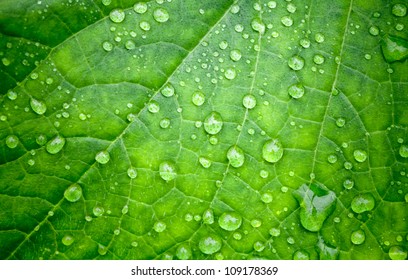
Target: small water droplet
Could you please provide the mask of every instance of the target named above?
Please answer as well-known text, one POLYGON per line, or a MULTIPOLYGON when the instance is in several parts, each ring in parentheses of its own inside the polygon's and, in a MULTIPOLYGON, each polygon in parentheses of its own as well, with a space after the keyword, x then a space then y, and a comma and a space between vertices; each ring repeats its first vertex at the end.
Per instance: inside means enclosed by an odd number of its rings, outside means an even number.
POLYGON ((151 28, 151 26, 149 22, 145 21, 141 21, 139 24, 139 26, 142 30, 147 31, 149 31, 151 28))
POLYGON ((288 66, 292 69, 296 71, 303 69, 305 63, 304 59, 301 56, 295 55, 288 60, 288 66))
POLYGON ((204 237, 200 239, 199 244, 198 246, 201 252, 205 254, 213 254, 217 252, 221 249, 222 245, 222 240, 219 236, 214 234, 210 234, 210 235, 204 237))
POLYGON ((375 36, 379 35, 380 31, 378 27, 376 26, 371 26, 369 29, 369 33, 374 36, 375 36))
POLYGON ((281 18, 281 22, 284 26, 288 27, 292 26, 294 22, 293 23, 293 19, 289 16, 284 16, 281 18))
POLYGON ((249 95, 245 95, 243 99, 243 106, 248 109, 253 109, 256 105, 256 100, 255 96, 254 96, 250 94, 249 95))
POLYGON ((208 159, 204 157, 199 157, 199 161, 202 166, 202 167, 207 168, 209 168, 211 165, 211 161, 208 159))
POLYGON ((170 97, 174 95, 175 91, 174 87, 170 84, 169 83, 165 85, 161 91, 161 94, 166 97, 170 97))
POLYGON ((46 143, 46 148, 47 152, 51 154, 56 154, 61 151, 64 146, 66 142, 65 138, 62 137, 58 135, 46 143))
POLYGON ((130 167, 129 169, 128 167, 127 174, 129 177, 129 178, 134 179, 137 177, 137 169, 133 167, 130 167))
POLYGON ((241 51, 236 49, 230 51, 230 56, 231 60, 236 61, 236 62, 240 60, 242 56, 241 51))
POLYGON ((293 237, 288 237, 287 239, 287 243, 292 245, 295 244, 295 241, 293 237))
POLYGON ((74 239, 71 235, 66 235, 62 238, 61 242, 62 240, 63 245, 68 246, 72 245, 75 240, 74 239))
POLYGON ((408 146, 404 145, 401 145, 399 149, 399 155, 404 158, 408 158, 408 146))
POLYGON ((269 234, 274 237, 278 237, 279 236, 281 232, 279 228, 272 228, 269 230, 269 234))
POLYGON ((75 202, 79 200, 82 196, 82 188, 76 183, 74 183, 65 190, 64 195, 65 199, 69 201, 70 202, 75 202))
POLYGON ((103 215, 104 213, 104 208, 100 206, 95 206, 93 209, 93 214, 97 217, 99 217, 103 215))
POLYGON ((293 256, 293 260, 309 260, 310 258, 309 253, 307 251, 303 250, 299 250, 295 252, 293 256))
POLYGON ((395 16, 400 17, 404 17, 407 13, 407 6, 401 3, 396 3, 392 8, 392 14, 395 16))
POLYGON ((261 170, 260 173, 260 177, 265 179, 268 178, 269 174, 269 172, 265 170, 261 170))
POLYGON ((323 64, 325 60, 325 59, 322 55, 318 54, 314 56, 313 59, 314 63, 318 65, 323 64))
POLYGON ((371 211, 375 206, 375 200, 372 194, 368 193, 363 193, 365 194, 361 194, 354 197, 351 203, 351 207, 354 212, 358 214, 368 211, 371 211))
POLYGON ((276 8, 277 4, 276 1, 269 1, 267 4, 269 8, 273 9, 276 8))
POLYGON ((104 254, 105 256, 108 250, 106 247, 100 244, 98 246, 98 254, 103 256, 104 254))
POLYGON ((162 8, 158 8, 154 10, 153 15, 154 18, 157 22, 162 23, 166 22, 168 21, 170 17, 168 11, 166 9, 162 8))
POLYGON ((265 244, 264 243, 260 241, 256 241, 253 246, 254 250, 258 252, 262 252, 265 248, 265 244))
POLYGON ((193 93, 192 97, 192 101, 194 105, 199 106, 203 105, 205 101, 205 96, 201 91, 197 91, 193 93))
POLYGON ((223 126, 223 121, 221 115, 217 112, 212 111, 205 119, 204 122, 204 127, 205 131, 209 134, 214 135, 220 132, 223 126))
POLYGON ((230 147, 228 151, 227 152, 227 157, 231 166, 235 167, 236 168, 240 167, 244 164, 245 160, 245 156, 243 150, 237 146, 235 145, 231 147, 230 147))
POLYGON ((169 127, 171 123, 170 119, 166 118, 163 118, 160 122, 159 124, 161 128, 165 129, 169 127))
POLYGON ((351 236, 350 238, 352 243, 356 245, 360 245, 360 244, 364 243, 365 239, 365 232, 363 230, 359 229, 359 230, 352 232, 351 236))
POLYGON ((260 33, 261 35, 265 33, 265 25, 260 18, 256 18, 251 21, 251 26, 253 30, 260 33))
POLYGON ((191 258, 192 256, 192 252, 191 247, 187 244, 182 244, 178 246, 176 250, 176 255, 179 260, 187 260, 191 258))
POLYGON ((32 98, 30 100, 30 105, 33 111, 37 114, 41 115, 45 113, 47 109, 46 104, 42 101, 32 98))
POLYGON ((354 184, 354 181, 350 179, 346 179, 343 183, 343 187, 346 189, 348 189, 348 190, 353 188, 354 184))
POLYGON ((272 202, 273 201, 273 197, 271 193, 267 192, 265 194, 264 192, 261 196, 261 201, 267 204, 272 202))
POLYGON ((10 90, 10 91, 7 92, 7 95, 10 100, 14 100, 17 99, 18 95, 15 91, 10 90))
POLYGON ((262 225, 262 221, 258 219, 252 219, 250 223, 253 228, 257 228, 261 226, 262 225))
POLYGON ((305 91, 305 88, 301 83, 297 83, 292 85, 288 88, 288 94, 293 98, 298 99, 302 97, 304 95, 305 91))
POLYGON ((309 39, 305 38, 303 40, 302 38, 299 42, 299 43, 302 47, 306 49, 307 48, 309 48, 311 43, 309 39))
POLYGON ((232 5, 230 10, 232 14, 237 14, 240 10, 240 6, 236 4, 232 5))
POLYGON ((176 170, 176 168, 174 164, 170 162, 166 161, 164 162, 162 162, 159 167, 159 173, 161 178, 167 182, 171 181, 175 179, 177 175, 176 170))
POLYGON ((336 119, 336 125, 339 127, 343 127, 345 125, 346 121, 345 119, 340 117, 341 118, 336 119))
POLYGON ((206 210, 205 210, 202 216, 203 222, 204 224, 208 224, 210 225, 214 223, 214 217, 213 210, 209 209, 208 209, 206 210))
POLYGON ((13 149, 17 147, 19 143, 19 140, 17 136, 15 135, 10 135, 6 137, 6 141, 5 141, 8 148, 13 149))
POLYGON ((139 2, 135 4, 134 4, 133 8, 136 13, 142 14, 146 12, 148 7, 147 8, 147 3, 143 2, 139 2))
POLYGON ((330 154, 327 159, 329 163, 333 164, 338 161, 336 160, 338 159, 336 155, 334 154, 330 154))
POLYGON ((106 164, 108 163, 110 159, 110 155, 108 151, 101 151, 96 154, 95 159, 98 163, 102 164, 106 164))
POLYGON ((356 161, 361 163, 366 161, 367 157, 367 152, 363 150, 355 150, 353 153, 354 158, 356 161))
POLYGON ((315 36, 315 41, 318 43, 323 43, 325 40, 325 36, 321 33, 317 33, 315 36))
POLYGON ((149 102, 147 107, 149 112, 155 114, 153 113, 158 113, 160 110, 160 106, 158 102, 154 100, 153 100, 149 102))
POLYGON ((386 61, 389 62, 400 61, 405 60, 408 56, 408 40, 399 37, 388 35, 387 35, 383 38, 381 46, 382 52, 386 61))
POLYGON ((225 41, 221 41, 219 44, 219 48, 223 50, 227 48, 228 46, 228 42, 224 40, 225 41))
POLYGON ((283 155, 283 147, 279 140, 277 139, 273 139, 268 141, 263 145, 262 154, 263 159, 267 161, 267 162, 274 163, 278 162, 282 157, 283 155))
POLYGON ((405 260, 407 257, 407 253, 402 247, 398 246, 392 246, 389 250, 389 256, 391 259, 392 260, 405 260))
POLYGON ((119 9, 115 9, 110 12, 109 16, 112 22, 117 23, 118 23, 122 22, 125 18, 125 12, 123 10, 119 9))
POLYGON ((160 221, 159 221, 155 223, 153 227, 154 230, 158 233, 159 233, 163 232, 166 228, 167 227, 165 223, 160 221))
POLYGON ((242 218, 238 213, 234 212, 225 212, 219 217, 218 222, 219 226, 223 229, 229 231, 234 231, 238 229, 241 226, 242 222, 242 218))
POLYGON ((237 74, 235 69, 233 68, 229 68, 225 70, 224 74, 225 78, 229 79, 227 80, 231 80, 235 79, 235 78, 237 74))

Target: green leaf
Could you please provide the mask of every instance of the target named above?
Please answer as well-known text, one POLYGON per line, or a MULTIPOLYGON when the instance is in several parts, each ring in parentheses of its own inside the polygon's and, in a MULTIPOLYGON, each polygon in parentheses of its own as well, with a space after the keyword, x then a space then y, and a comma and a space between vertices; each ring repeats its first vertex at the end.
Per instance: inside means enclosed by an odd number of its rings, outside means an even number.
POLYGON ((404 0, 333 0, 284 1, 182 0, 141 2, 127 0, 35 1, 0 1, 0 231, 0 259, 406 259, 408 248, 408 66, 407 58, 408 19, 404 0))

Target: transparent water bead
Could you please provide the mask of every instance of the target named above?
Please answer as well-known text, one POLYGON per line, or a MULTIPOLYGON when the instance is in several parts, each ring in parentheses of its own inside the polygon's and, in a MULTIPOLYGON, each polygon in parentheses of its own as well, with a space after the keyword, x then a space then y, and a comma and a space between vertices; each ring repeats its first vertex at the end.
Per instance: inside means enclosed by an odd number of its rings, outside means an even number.
POLYGON ((61 136, 58 135, 54 137, 54 138, 47 142, 46 147, 46 151, 51 154, 56 154, 62 150, 66 142, 65 138, 64 138, 61 136))
POLYGON ((210 235, 204 237, 200 239, 199 244, 198 246, 201 252, 205 254, 213 254, 217 252, 221 249, 222 245, 222 240, 219 236, 214 234, 210 234, 210 235))
POLYGON ((147 8, 147 3, 143 2, 139 2, 135 4, 134 4, 133 8, 136 13, 143 14, 147 11, 148 7, 147 8))
POLYGON ((302 56, 297 55, 293 55, 288 61, 288 66, 292 69, 296 71, 303 69, 305 62, 305 61, 302 56))
POLYGON ((288 88, 288 93, 292 98, 297 99, 301 98, 304 94, 305 92, 305 88, 301 83, 297 83, 292 85, 288 88))
POLYGON ((237 146, 235 145, 231 147, 230 148, 227 152, 227 157, 231 165, 232 166, 236 168, 240 167, 244 164, 245 160, 245 156, 243 150, 237 146))
POLYGON ((30 105, 33 111, 37 114, 41 115, 45 113, 47 109, 47 108, 46 104, 42 101, 32 98, 30 100, 30 105))
POLYGON ((117 23, 121 23, 125 18, 125 12, 123 10, 119 9, 115 9, 110 12, 109 16, 112 22, 117 23))
POLYGON ((219 217, 218 222, 219 226, 223 229, 229 231, 234 231, 238 229, 241 226, 242 222, 242 216, 235 212, 225 212, 219 217))
POLYGON ((108 151, 101 151, 96 154, 95 159, 98 163, 103 164, 104 164, 108 163, 110 159, 110 155, 108 151))
POLYGON ((205 131, 209 134, 214 135, 220 132, 223 126, 223 121, 221 115, 217 112, 213 111, 205 118, 204 123, 204 127, 205 131))
POLYGON ((354 212, 358 214, 368 211, 371 211, 375 206, 375 200, 372 194, 368 193, 364 193, 366 194, 361 194, 354 197, 351 203, 351 207, 354 212))
POLYGON ((17 147, 19 143, 19 140, 17 136, 15 135, 10 135, 6 137, 6 141, 5 141, 8 148, 13 149, 17 147))
POLYGON ((351 236, 350 238, 352 243, 356 245, 360 245, 364 243, 365 239, 365 232, 363 230, 359 229, 359 230, 352 232, 351 236))
POLYGON ((278 162, 282 157, 283 155, 283 147, 279 139, 273 139, 268 141, 263 145, 262 154, 263 159, 267 161, 267 162, 274 163, 278 162))
POLYGON ((161 178, 167 182, 174 180, 176 177, 177 176, 176 169, 175 165, 171 162, 167 161, 163 162, 162 162, 159 167, 159 173, 161 178))
POLYGON ((244 95, 243 102, 243 106, 248 109, 253 109, 256 105, 256 100, 255 96, 254 96, 250 94, 245 96, 244 95))
POLYGON ((154 10, 153 15, 154 18, 157 22, 162 23, 166 22, 168 21, 170 17, 168 11, 166 9, 162 8, 158 8, 154 10))
POLYGON ((64 195, 65 199, 69 201, 70 202, 75 202, 79 200, 82 196, 82 188, 76 183, 74 183, 65 190, 64 195))

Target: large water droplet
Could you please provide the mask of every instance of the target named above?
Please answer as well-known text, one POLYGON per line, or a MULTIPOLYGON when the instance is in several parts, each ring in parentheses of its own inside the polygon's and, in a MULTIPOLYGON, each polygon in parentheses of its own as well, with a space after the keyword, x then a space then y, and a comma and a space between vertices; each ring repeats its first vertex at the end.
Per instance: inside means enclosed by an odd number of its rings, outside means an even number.
POLYGON ((158 113, 160 110, 160 106, 158 102, 154 100, 153 100, 149 102, 147 106, 149 112, 155 114, 153 113, 158 113))
POLYGON ((381 46, 383 54, 386 61, 389 62, 401 61, 407 58, 408 58, 408 40, 399 37, 388 35, 387 35, 383 38, 381 46))
POLYGON ((66 235, 62 238, 61 242, 62 240, 63 245, 68 246, 72 245, 75 240, 74 239, 71 235, 66 235))
POLYGON ((225 212, 219 217, 218 222, 219 226, 223 229, 229 231, 234 231, 238 229, 241 226, 242 222, 242 218, 238 213, 234 212, 225 212))
POLYGON ((146 12, 148 7, 147 8, 147 3, 143 2, 139 2, 133 5, 135 6, 133 8, 136 13, 142 14, 146 12))
POLYGON ((272 228, 269 230, 269 234, 274 237, 278 237, 279 236, 281 232, 279 228, 272 228))
POLYGON ((297 84, 292 85, 288 88, 288 92, 291 97, 297 99, 301 98, 304 94, 305 93, 305 89, 303 85, 301 83, 297 83, 297 84))
POLYGON ((378 27, 376 26, 371 26, 369 29, 369 33, 374 36, 375 36, 379 35, 380 31, 378 27))
POLYGON ((192 252, 191 247, 187 244, 182 244, 178 246, 176 251, 176 255, 179 260, 187 260, 191 258, 192 256, 192 252))
POLYGON ((282 158, 283 154, 283 147, 279 140, 277 139, 273 139, 268 141, 263 145, 262 154, 263 159, 271 163, 273 163, 277 162, 282 158))
POLYGON ((17 147, 19 142, 19 140, 17 136, 13 135, 10 135, 6 137, 6 141, 5 141, 8 148, 13 149, 17 147))
POLYGON ((169 14, 167 10, 163 8, 158 8, 154 10, 153 15, 154 19, 158 22, 163 23, 168 21, 169 19, 169 14))
POLYGON ((197 92, 193 93, 192 97, 192 101, 194 105, 199 106, 203 105, 205 101, 205 95, 200 91, 195 91, 197 92))
POLYGON ((110 155, 108 151, 101 151, 96 154, 95 159, 98 163, 103 164, 104 164, 108 163, 110 159, 110 155))
POLYGON ((168 85, 167 83, 161 91, 161 94, 166 97, 170 97, 174 95, 175 91, 174 87, 170 84, 168 82, 168 85))
POLYGON ((65 190, 64 195, 65 199, 69 201, 70 202, 75 202, 79 200, 81 198, 82 194, 82 188, 76 183, 74 183, 65 190))
POLYGON ((304 66, 305 62, 303 58, 302 57, 298 55, 295 55, 289 59, 288 62, 288 66, 292 69, 296 71, 297 71, 301 70, 304 66))
POLYGON ((161 233, 162 232, 166 229, 167 225, 163 222, 161 221, 159 221, 155 223, 153 227, 153 228, 157 233, 161 233))
POLYGON ((217 252, 221 249, 222 245, 222 241, 220 237, 219 236, 214 234, 210 234, 210 235, 204 237, 200 239, 199 244, 198 246, 201 252, 205 254, 212 254, 217 252))
POLYGON ((61 151, 64 146, 66 142, 65 138, 62 137, 58 135, 46 143, 46 148, 47 152, 51 154, 56 154, 61 151))
POLYGON ((32 98, 30 100, 30 105, 33 111, 38 114, 41 115, 45 113, 47 109, 46 104, 42 101, 32 98))
POLYGON ((240 50, 234 49, 235 50, 231 50, 230 55, 231 60, 235 61, 239 61, 241 59, 242 55, 240 50))
POLYGON ((295 252, 293 256, 293 260, 309 260, 310 258, 309 253, 307 251, 303 250, 299 250, 295 252))
POLYGON ((336 197, 335 193, 329 190, 324 186, 311 183, 309 186, 305 184, 301 186, 298 190, 294 192, 294 196, 298 201, 300 205, 300 220, 303 227, 310 231, 315 232, 319 231, 322 227, 324 222, 333 212, 335 208, 336 202, 336 197))
POLYGON ((230 147, 228 151, 227 152, 227 157, 231 166, 235 167, 236 168, 240 167, 244 164, 245 160, 245 156, 243 150, 237 146, 235 145, 231 147, 230 147))
POLYGON ((281 22, 284 26, 289 27, 293 25, 293 19, 289 16, 284 16, 281 18, 281 22))
POLYGON ((392 14, 398 17, 404 17, 407 13, 407 7, 406 5, 401 3, 396 3, 392 8, 392 14))
POLYGON ((365 239, 365 232, 363 230, 359 229, 359 230, 352 232, 351 236, 350 238, 352 243, 356 245, 360 245, 360 244, 364 243, 365 239))
POLYGON ((393 260, 405 260, 407 257, 407 253, 404 249, 399 246, 392 246, 389 250, 389 257, 393 260))
POLYGON ((224 75, 228 80, 232 80, 235 79, 236 75, 236 70, 233 68, 228 68, 227 70, 226 68, 224 75))
POLYGON ((17 99, 18 95, 15 91, 10 90, 10 91, 7 92, 7 95, 10 100, 14 100, 17 99))
POLYGON ((257 18, 256 18, 251 21, 251 26, 253 30, 259 32, 261 35, 265 33, 265 25, 262 21, 261 19, 257 18))
POLYGON ((220 132, 223 126, 223 121, 220 114, 217 112, 212 112, 205 118, 204 123, 204 127, 205 131, 209 134, 214 135, 220 132))
POLYGON ((375 206, 375 200, 372 194, 368 193, 364 193, 366 194, 361 194, 354 197, 351 203, 351 207, 354 212, 359 214, 367 211, 371 211, 375 206))
POLYGON ((355 150, 353 153, 353 155, 356 161, 361 163, 366 161, 367 157, 367 152, 363 150, 355 150))
POLYGON ((174 164, 170 162, 166 161, 164 162, 162 162, 159 167, 159 173, 161 178, 167 182, 168 182, 175 179, 177 175, 176 170, 176 168, 174 164))
POLYGON ((248 109, 253 109, 256 105, 256 100, 255 96, 254 96, 250 94, 245 96, 244 95, 243 102, 243 106, 248 109))
POLYGON ((115 9, 110 12, 109 16, 112 22, 117 23, 118 23, 122 22, 125 18, 125 12, 123 10, 119 9, 115 9))
POLYGON ((408 158, 408 146, 404 145, 402 145, 399 149, 399 153, 401 157, 406 158, 408 158))

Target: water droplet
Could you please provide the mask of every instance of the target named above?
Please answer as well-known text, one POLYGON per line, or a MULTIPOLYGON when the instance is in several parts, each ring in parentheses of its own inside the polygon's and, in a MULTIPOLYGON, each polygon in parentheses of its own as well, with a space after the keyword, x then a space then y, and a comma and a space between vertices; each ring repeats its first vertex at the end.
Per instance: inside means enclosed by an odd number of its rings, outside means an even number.
POLYGON ((372 194, 368 193, 364 193, 366 194, 361 194, 354 197, 351 203, 351 207, 354 212, 358 214, 368 211, 371 211, 375 206, 375 200, 372 194))
POLYGON ((158 233, 159 233, 163 232, 166 228, 167 227, 165 223, 160 221, 159 221, 155 223, 153 227, 154 230, 158 233))
POLYGON ((392 246, 389 250, 389 256, 391 259, 392 260, 405 260, 407 257, 407 253, 402 247, 396 246, 392 246))
POLYGON ((211 209, 207 209, 206 212, 205 210, 202 216, 203 222, 204 224, 208 224, 210 225, 214 223, 214 215, 212 210, 211 209))
POLYGON ((395 29, 398 31, 402 31, 404 29, 404 25, 399 23, 395 25, 395 29))
POLYGON ((375 36, 379 35, 380 31, 378 27, 376 26, 371 26, 369 29, 369 33, 374 36, 375 36))
POLYGON ((233 238, 236 240, 241 240, 242 238, 242 234, 238 232, 234 232, 233 234, 233 238))
POLYGON ((103 256, 106 255, 106 254, 108 250, 106 247, 100 244, 98 246, 98 254, 103 256))
POLYGON ((169 127, 171 122, 170 119, 166 118, 163 118, 160 122, 159 124, 161 128, 165 129, 169 127))
POLYGON ((110 12, 109 16, 112 22, 117 23, 118 23, 122 22, 125 18, 125 12, 123 10, 119 9, 115 9, 110 12))
POLYGON ((296 243, 295 242, 294 238, 290 236, 290 237, 287 238, 287 243, 292 245, 296 243))
POLYGON ((318 54, 314 56, 313 59, 314 63, 318 65, 323 64, 325 60, 325 59, 322 55, 318 54))
POLYGON ((205 95, 200 91, 195 91, 197 92, 193 93, 192 97, 192 101, 194 105, 199 106, 203 105, 205 101, 205 95))
POLYGON ((309 185, 303 184, 298 190, 293 193, 295 197, 298 201, 300 205, 300 219, 302 226, 306 229, 310 231, 315 232, 319 231, 322 227, 324 222, 333 212, 335 208, 336 204, 336 197, 335 193, 331 191, 324 186, 312 183, 309 185))
POLYGON ((223 126, 223 121, 220 114, 217 112, 212 111, 205 119, 204 122, 204 127, 205 131, 209 134, 214 135, 220 132, 223 126))
POLYGON ((148 31, 152 28, 151 27, 150 23, 149 23, 145 21, 141 21, 139 24, 139 26, 142 30, 147 31, 148 31))
POLYGON ((134 42, 135 41, 129 40, 127 40, 125 44, 125 48, 128 50, 132 50, 136 48, 136 46, 134 42))
POLYGON ((7 92, 7 95, 10 100, 14 100, 17 99, 18 95, 15 91, 10 90, 10 91, 7 92))
POLYGON ((243 25, 239 24, 237 24, 234 26, 234 30, 239 33, 241 33, 244 29, 243 25))
POLYGON ((201 252, 205 254, 212 254, 217 252, 221 249, 222 245, 222 241, 220 237, 219 236, 214 234, 211 234, 207 236, 200 239, 199 244, 198 246, 201 252))
POLYGON ((315 36, 315 41, 319 43, 323 43, 325 40, 325 36, 321 33, 317 33, 315 36))
POLYGON ((182 244, 178 246, 176 251, 176 255, 179 260, 187 260, 191 258, 192 256, 192 252, 191 247, 187 244, 182 244))
POLYGON ((305 62, 304 60, 301 56, 295 55, 288 60, 288 66, 292 69, 296 71, 301 70, 304 66, 305 62))
POLYGON ((167 10, 163 8, 158 8, 154 10, 153 15, 154 19, 158 22, 163 23, 168 21, 169 19, 169 14, 167 10))
POLYGON ((408 58, 408 40, 406 40, 402 38, 389 35, 386 35, 383 39, 382 41, 381 48, 386 61, 388 62, 401 61, 407 58, 408 58))
POLYGON ((295 252, 293 256, 293 260, 309 260, 310 258, 309 253, 307 251, 303 250, 299 250, 295 252))
POLYGON ((47 109, 46 104, 42 101, 32 98, 30 100, 30 105, 33 111, 37 114, 41 115, 45 113, 47 109))
POLYGON ((272 228, 269 230, 269 234, 274 237, 278 237, 279 236, 281 232, 279 228, 272 228))
POLYGON ((61 242, 62 240, 63 245, 68 246, 72 245, 74 241, 74 238, 70 235, 66 235, 62 238, 61 242))
POLYGON ((253 30, 260 33, 261 35, 265 33, 265 25, 262 21, 261 19, 257 18, 256 18, 251 21, 251 26, 253 30))
POLYGON ((256 100, 255 96, 254 96, 250 94, 249 95, 245 95, 243 99, 243 106, 248 109, 253 109, 256 105, 256 100))
POLYGON ((146 12, 148 7, 147 8, 147 4, 144 2, 139 2, 133 5, 135 6, 133 8, 136 13, 142 14, 146 12))
POLYGON ((276 1, 269 1, 267 5, 268 5, 268 7, 272 9, 276 8, 277 4, 276 1))
POLYGON ((355 150, 353 153, 354 158, 356 161, 361 163, 366 161, 367 157, 367 152, 363 150, 355 150))
POLYGON ((339 117, 336 121, 336 125, 339 127, 343 127, 345 125, 346 121, 345 119, 340 117, 340 119, 339 117))
POLYGON ((288 3, 286 9, 287 7, 287 11, 290 13, 295 13, 297 9, 295 5, 292 3, 288 3))
POLYGON ((267 161, 268 162, 273 163, 277 162, 282 158, 283 154, 283 147, 279 140, 277 139, 273 139, 268 141, 263 145, 262 154, 263 159, 267 161))
POLYGON ((2 58, 2 62, 4 66, 9 66, 11 62, 10 61, 8 58, 2 58))
POLYGON ((303 40, 302 38, 299 42, 299 43, 302 47, 306 49, 307 48, 309 48, 311 43, 309 39, 305 38, 303 40))
POLYGON ((234 231, 238 229, 241 226, 242 222, 242 218, 238 213, 234 212, 225 212, 219 217, 218 222, 219 226, 223 229, 229 231, 234 231))
POLYGON ((81 198, 82 194, 82 188, 76 183, 74 183, 65 190, 64 195, 65 199, 69 201, 70 202, 75 202, 79 200, 81 198))
POLYGON ((225 41, 221 41, 219 44, 220 49, 224 50, 225 49, 228 47, 228 42, 224 40, 225 41))
POLYGON ((297 99, 301 98, 304 94, 305 93, 305 89, 303 85, 300 83, 299 83, 291 85, 288 89, 288 94, 293 98, 297 99))
POLYGON ((17 147, 19 143, 19 140, 17 136, 13 135, 10 135, 6 137, 6 141, 5 141, 8 148, 13 149, 17 147))
POLYGON ((354 181, 350 179, 346 179, 343 183, 343 187, 346 189, 348 189, 348 190, 353 188, 354 184, 354 181))
POLYGON ((258 219, 252 219, 250 223, 253 228, 257 228, 261 226, 262 225, 262 221, 258 219))
POLYGON ((111 0, 102 0, 102 4, 106 6, 107 6, 111 4, 111 0))
POLYGON ((353 164, 350 162, 346 161, 344 164, 344 168, 347 170, 351 170, 353 168, 353 164))
POLYGON ((284 26, 289 27, 293 25, 293 19, 289 16, 284 16, 281 18, 281 22, 284 26))
POLYGON ((399 155, 404 158, 408 158, 408 146, 404 145, 401 145, 399 149, 399 155))
MULTIPOLYGON (((269 172, 265 170, 261 170, 260 173, 260 177, 265 179, 268 178, 269 174, 269 172)), ((248 133, 252 135, 253 135, 253 131, 252 133, 249 133, 249 130, 248 133)))
POLYGON ((334 164, 336 162, 337 162, 338 159, 336 155, 334 154, 330 154, 327 159, 329 163, 334 164))
POLYGON ((209 168, 211 165, 211 161, 204 157, 199 157, 199 161, 202 166, 202 167, 207 168, 209 168))
POLYGON ((108 163, 110 159, 110 155, 108 151, 101 151, 96 154, 95 159, 98 163, 103 164, 104 164, 108 163))
POLYGON ((129 178, 134 179, 137 177, 137 169, 133 167, 130 167, 127 171, 127 176, 128 174, 129 178))
POLYGON ((95 206, 93 209, 93 214, 97 217, 99 217, 103 215, 104 213, 104 208, 100 206, 95 206))
POLYGON ((243 150, 237 146, 235 145, 231 147, 230 147, 228 151, 227 152, 227 157, 231 166, 235 167, 236 168, 240 167, 244 164, 245 160, 245 156, 243 150))
POLYGON ((406 5, 405 5, 401 3, 397 3, 399 4, 395 4, 392 8, 392 14, 398 17, 404 17, 407 13, 407 9, 406 5))
POLYGON ((359 229, 359 230, 352 232, 351 236, 350 238, 352 243, 356 245, 360 245, 360 244, 364 243, 365 239, 365 232, 363 230, 359 229))
POLYGON ((265 247, 264 243, 260 241, 256 241, 253 246, 254 250, 258 252, 262 252, 265 248, 265 247))
POLYGON ((153 100, 149 102, 147 107, 149 112, 152 113, 156 113, 160 111, 160 106, 158 102, 154 100, 153 100))
POLYGON ((226 69, 224 74, 225 78, 229 79, 227 80, 231 80, 235 79, 236 75, 236 70, 233 68, 229 68, 227 69, 226 69))
POLYGON ((167 83, 161 91, 161 94, 166 97, 170 97, 174 95, 175 90, 173 86, 171 84, 167 83))
POLYGON ((66 142, 65 138, 62 137, 58 135, 57 136, 50 140, 46 145, 46 149, 48 153, 52 154, 56 154, 61 151, 64 146, 66 142))
POLYGON ((231 60, 235 61, 239 61, 241 59, 242 55, 240 50, 235 49, 230 51, 230 56, 231 60))
POLYGON ((173 163, 166 161, 164 162, 162 162, 159 167, 159 173, 161 178, 167 182, 174 180, 176 177, 177 176, 176 169, 173 163))
POLYGON ((272 202, 273 201, 273 197, 271 193, 267 192, 265 193, 263 193, 261 197, 261 201, 267 204, 272 202))

